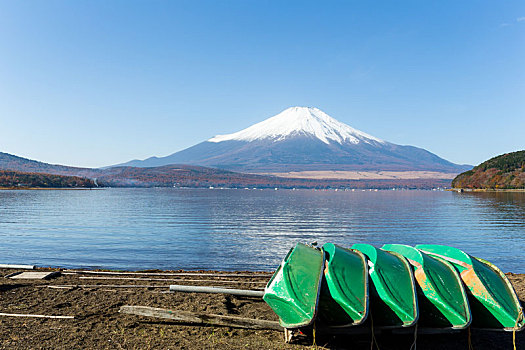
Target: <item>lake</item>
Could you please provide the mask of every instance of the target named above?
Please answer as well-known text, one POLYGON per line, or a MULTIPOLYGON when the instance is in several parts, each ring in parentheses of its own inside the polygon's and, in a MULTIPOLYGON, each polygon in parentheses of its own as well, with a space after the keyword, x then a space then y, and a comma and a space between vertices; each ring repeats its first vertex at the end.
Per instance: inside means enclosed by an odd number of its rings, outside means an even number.
POLYGON ((415 244, 429 243, 455 246, 471 254, 491 261, 507 272, 525 273, 525 193, 463 193, 436 191, 352 191, 201 189, 156 188, 152 189, 40 190, 0 191, 0 263, 27 264, 73 268, 150 269, 273 270, 295 242, 333 242, 346 247, 354 243, 368 243, 377 246, 387 243, 415 244))

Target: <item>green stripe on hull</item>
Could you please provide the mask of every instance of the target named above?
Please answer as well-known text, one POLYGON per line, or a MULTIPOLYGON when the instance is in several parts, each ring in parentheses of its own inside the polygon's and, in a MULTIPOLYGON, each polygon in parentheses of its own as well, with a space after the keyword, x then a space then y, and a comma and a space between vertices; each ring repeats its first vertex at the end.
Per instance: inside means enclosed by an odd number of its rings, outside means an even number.
POLYGON ((366 318, 368 314, 368 270, 365 257, 361 252, 340 247, 331 243, 323 244, 323 250, 325 254, 325 264, 323 288, 321 294, 319 312, 320 320, 332 326, 349 326, 361 324, 366 318))
POLYGON ((413 267, 415 279, 417 283, 418 299, 420 314, 419 323, 423 326, 428 327, 449 328, 460 329, 468 327, 471 321, 471 314, 466 293, 458 273, 451 264, 438 258, 434 258, 426 254, 411 246, 396 244, 387 244, 382 247, 382 249, 399 253, 407 259, 413 267))
POLYGON ((418 309, 413 275, 412 270, 408 262, 403 257, 396 253, 387 252, 367 244, 355 244, 351 247, 360 251, 366 255, 369 260, 369 274, 372 281, 370 292, 371 315, 375 326, 388 327, 406 327, 411 326, 417 322, 418 318, 418 309))
POLYGON ((525 326, 525 322, 522 309, 516 294, 510 282, 502 272, 495 266, 487 261, 473 257, 462 251, 456 248, 440 245, 417 245, 416 248, 434 256, 436 256, 451 262, 460 273, 463 283, 466 285, 469 292, 469 301, 473 317, 472 326, 482 328, 503 329, 509 331, 516 330, 520 330, 525 326))
POLYGON ((299 242, 295 247, 291 249, 266 286, 263 298, 265 301, 279 317, 281 326, 288 328, 297 328, 310 325, 316 317, 322 278, 324 259, 324 255, 322 251, 299 242))

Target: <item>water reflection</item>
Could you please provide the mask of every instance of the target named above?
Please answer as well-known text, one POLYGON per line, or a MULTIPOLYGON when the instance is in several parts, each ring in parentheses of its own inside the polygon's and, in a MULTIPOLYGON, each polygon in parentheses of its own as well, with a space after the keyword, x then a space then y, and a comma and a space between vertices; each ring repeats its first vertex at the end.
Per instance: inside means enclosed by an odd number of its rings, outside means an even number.
POLYGON ((377 246, 387 243, 419 244, 428 243, 453 245, 470 253, 493 261, 506 271, 525 272, 522 262, 525 255, 525 193, 463 193, 422 191, 336 192, 332 191, 167 189, 109 189, 98 191, 0 191, 0 262, 76 267, 100 267, 124 269, 161 268, 248 270, 273 269, 291 246, 300 241, 333 242, 348 246, 354 243, 370 243, 377 246))

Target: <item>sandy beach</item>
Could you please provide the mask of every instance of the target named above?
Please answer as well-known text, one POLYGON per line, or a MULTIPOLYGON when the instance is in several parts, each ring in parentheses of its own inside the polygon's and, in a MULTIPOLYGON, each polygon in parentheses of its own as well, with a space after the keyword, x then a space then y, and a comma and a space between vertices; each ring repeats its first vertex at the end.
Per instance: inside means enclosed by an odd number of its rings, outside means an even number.
MULTIPOLYGON (((184 324, 176 321, 125 314, 118 312, 123 305, 137 305, 194 312, 270 320, 277 320, 275 314, 260 298, 231 296, 221 294, 169 293, 168 288, 169 284, 210 285, 219 287, 262 290, 271 274, 263 272, 236 272, 200 271, 198 275, 174 275, 183 271, 147 271, 142 274, 112 274, 80 273, 73 271, 62 271, 59 276, 47 280, 1 278, 0 283, 0 313, 11 314, 58 316, 75 316, 71 319, 64 319, 0 316, 0 349, 202 349, 370 349, 370 333, 359 336, 328 336, 317 333, 314 346, 312 337, 299 336, 290 344, 284 344, 283 332, 268 330, 254 330, 217 326, 184 324)), ((453 334, 441 335, 417 335, 417 346, 421 349, 468 349, 468 331, 453 334)), ((512 349, 512 332, 491 332, 472 329, 471 339, 474 349, 512 349)), ((414 339, 412 335, 395 335, 384 334, 376 336, 380 349, 409 349, 414 339)), ((522 302, 525 298, 525 274, 510 274, 506 274, 513 284, 522 302)), ((525 332, 518 332, 516 336, 517 348, 525 347, 525 332)), ((13 269, 0 269, 0 275, 5 276, 21 270, 13 269)), ((41 271, 54 269, 37 269, 41 271)))

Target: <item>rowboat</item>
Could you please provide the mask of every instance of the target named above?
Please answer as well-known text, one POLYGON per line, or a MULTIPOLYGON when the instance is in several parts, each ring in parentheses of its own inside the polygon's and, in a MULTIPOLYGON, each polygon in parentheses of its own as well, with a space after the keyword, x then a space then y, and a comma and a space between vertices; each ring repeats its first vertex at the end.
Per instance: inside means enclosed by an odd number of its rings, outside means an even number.
POLYGON ((292 329, 309 326, 313 323, 317 315, 324 263, 324 253, 319 249, 299 242, 295 247, 290 250, 266 286, 264 292, 263 299, 273 310, 279 317, 281 326, 288 329, 292 329))
POLYGON ((393 252, 388 252, 374 247, 368 244, 354 244, 352 248, 360 251, 365 254, 368 259, 369 273, 372 283, 370 290, 371 320, 375 325, 385 328, 392 327, 408 327, 413 325, 417 322, 419 314, 413 274, 411 267, 406 259, 397 253, 393 252))
POLYGON ((440 245, 417 245, 416 247, 424 252, 433 256, 441 258, 450 262, 459 271, 462 281, 466 285, 469 292, 469 301, 473 317, 472 325, 479 328, 498 329, 502 329, 508 331, 517 331, 523 329, 525 322, 522 308, 515 292, 510 282, 502 272, 493 264, 485 260, 474 257, 456 248, 440 245))
POLYGON ((382 249, 393 252, 397 252, 408 260, 414 269, 414 276, 417 282, 416 287, 418 294, 418 300, 420 312, 419 324, 425 327, 461 329, 468 327, 471 322, 471 313, 466 293, 458 273, 452 265, 446 261, 439 258, 430 256, 413 247, 407 245, 393 244, 387 244, 382 247, 382 249))
POLYGON ((338 327, 353 326, 358 325, 364 322, 368 315, 368 269, 365 256, 360 252, 356 250, 347 249, 331 243, 327 243, 322 246, 325 258, 324 280, 321 293, 319 311, 319 317, 322 322, 331 326, 338 327))

